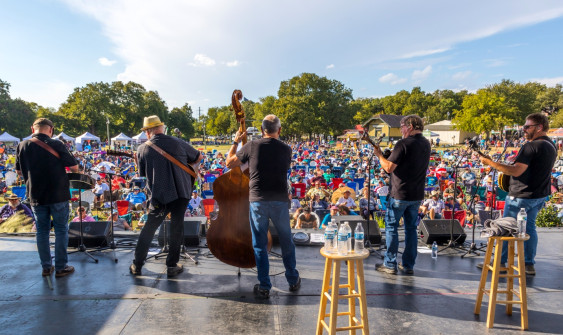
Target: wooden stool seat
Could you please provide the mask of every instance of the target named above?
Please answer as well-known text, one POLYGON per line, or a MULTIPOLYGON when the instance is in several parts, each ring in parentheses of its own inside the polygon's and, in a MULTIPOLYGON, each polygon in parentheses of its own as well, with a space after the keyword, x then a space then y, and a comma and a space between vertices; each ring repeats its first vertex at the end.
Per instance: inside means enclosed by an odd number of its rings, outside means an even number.
POLYGON ((525 330, 528 329, 526 286, 524 251, 523 241, 530 239, 528 234, 526 237, 496 236, 489 237, 487 249, 485 256, 474 313, 480 314, 481 305, 484 293, 489 296, 489 301, 487 319, 487 327, 492 329, 494 322, 495 310, 496 304, 506 304, 506 311, 507 315, 512 315, 512 304, 519 304, 521 313, 521 328, 525 330), (503 242, 508 242, 508 260, 506 268, 501 267, 501 258, 503 246, 503 242), (498 290, 499 278, 507 278, 507 286, 506 290, 498 290), (489 271, 492 272, 490 289, 486 289, 486 284, 489 271), (519 281, 518 290, 514 290, 514 278, 518 278, 519 281), (497 300, 497 294, 506 294, 506 300, 497 300), (517 266, 514 265, 515 249, 517 252, 517 266), (491 263, 491 259, 494 248, 494 257, 491 263), (506 271, 506 274, 500 274, 501 271, 506 271), (515 295, 519 300, 514 300, 515 295))
POLYGON ((369 252, 365 249, 363 253, 354 253, 344 256, 334 253, 328 253, 322 248, 320 252, 325 258, 325 265, 316 334, 321 335, 325 328, 329 334, 334 334, 339 331, 350 331, 350 334, 355 334, 357 329, 361 329, 363 334, 369 334, 369 329, 363 267, 363 260, 369 256, 369 252), (348 284, 340 285, 340 270, 342 261, 347 261, 348 269, 348 284), (338 316, 349 316, 349 326, 338 328, 336 326, 338 316), (338 312, 338 307, 339 299, 348 299, 349 308, 347 312, 338 312), (356 299, 359 299, 360 321, 356 316, 356 299), (327 302, 330 302, 330 310, 327 315, 326 308, 327 302), (339 289, 347 289, 347 294, 340 294, 339 289), (326 317, 330 318, 328 324, 324 321, 326 317), (331 273, 332 275, 332 286, 331 283, 331 273), (356 280, 357 282, 357 291, 356 288, 356 280))

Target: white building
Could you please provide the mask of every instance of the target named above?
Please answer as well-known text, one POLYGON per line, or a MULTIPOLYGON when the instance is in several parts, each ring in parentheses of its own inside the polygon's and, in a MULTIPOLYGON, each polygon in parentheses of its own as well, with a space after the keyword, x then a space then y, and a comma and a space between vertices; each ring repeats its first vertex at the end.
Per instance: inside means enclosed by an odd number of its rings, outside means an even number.
POLYGON ((440 143, 449 144, 459 144, 464 143, 465 139, 476 136, 476 133, 454 129, 452 122, 449 120, 444 120, 431 124, 425 125, 424 129, 432 132, 438 134, 438 137, 433 136, 434 142, 438 138, 440 139, 440 143))

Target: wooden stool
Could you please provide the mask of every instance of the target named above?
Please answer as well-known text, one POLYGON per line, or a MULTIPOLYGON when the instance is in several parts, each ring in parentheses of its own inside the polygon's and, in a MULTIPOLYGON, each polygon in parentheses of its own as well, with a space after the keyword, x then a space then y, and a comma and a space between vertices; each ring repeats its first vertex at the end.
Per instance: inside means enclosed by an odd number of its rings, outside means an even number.
POLYGON ((354 253, 344 256, 328 253, 322 247, 320 254, 326 258, 321 296, 316 333, 319 335, 323 333, 323 329, 327 329, 330 334, 334 334, 338 331, 344 331, 349 330, 351 334, 356 334, 355 329, 362 329, 362 334, 369 334, 369 330, 365 286, 364 281, 363 260, 369 256, 369 252, 366 250, 360 254, 354 253), (344 285, 340 285, 340 270, 342 261, 347 261, 348 267, 348 283, 344 285), (349 315, 349 326, 345 327, 337 328, 337 316, 349 315), (349 311, 338 313, 338 305, 339 299, 348 299, 349 311), (359 300, 360 306, 361 323, 356 317, 356 298, 359 300), (338 290, 342 288, 348 288, 347 294, 341 295, 338 290), (330 301, 330 312, 326 315, 326 307, 327 301, 330 301), (355 289, 355 282, 357 279, 358 290, 355 289), (326 317, 329 317, 329 323, 324 322, 326 317), (330 285, 331 275, 332 271, 332 285, 330 285))
POLYGON ((524 330, 528 329, 526 286, 524 251, 523 241, 530 239, 528 234, 525 238, 497 236, 491 236, 488 241, 488 245, 484 261, 474 313, 478 315, 480 312, 483 294, 489 294, 489 301, 487 319, 487 327, 492 329, 494 321, 496 303, 506 304, 506 311, 507 315, 512 315, 512 304, 521 304, 521 326, 524 330), (508 242, 508 259, 507 268, 501 268, 501 256, 504 241, 508 242), (507 289, 498 291, 498 282, 501 277, 507 278, 507 289), (489 270, 492 271, 491 285, 489 290, 485 288, 489 270), (519 278, 519 291, 513 290, 514 278, 519 278), (506 294, 506 300, 497 300, 497 293, 506 294), (517 266, 514 265, 515 245, 517 249, 517 266), (519 300, 513 300, 513 294, 521 299, 519 300), (494 258, 491 265, 491 257, 494 249, 494 258), (501 271, 507 271, 507 274, 500 274, 501 271), (514 274, 515 270, 518 274, 514 274))

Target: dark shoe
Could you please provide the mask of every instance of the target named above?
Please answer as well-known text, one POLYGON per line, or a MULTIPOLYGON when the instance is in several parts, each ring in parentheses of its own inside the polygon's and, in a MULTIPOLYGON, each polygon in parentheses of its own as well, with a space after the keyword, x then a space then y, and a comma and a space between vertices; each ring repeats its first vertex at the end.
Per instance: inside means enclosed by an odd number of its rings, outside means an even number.
POLYGON ((50 266, 52 267, 46 269, 44 268, 42 272, 42 276, 50 276, 54 271, 54 266, 50 266))
POLYGON ((268 299, 270 291, 266 289, 262 289, 259 284, 256 284, 254 287, 254 291, 255 297, 263 299, 268 299))
POLYGON ((136 264, 132 263, 129 269, 131 274, 134 275, 141 275, 141 267, 137 267, 136 264))
POLYGON ((397 274, 397 270, 393 268, 390 268, 386 266, 383 264, 376 264, 375 269, 377 271, 389 274, 397 274))
POLYGON ((181 264, 179 264, 174 267, 168 267, 167 269, 167 273, 168 277, 172 277, 177 275, 183 272, 183 265, 181 264))
POLYGON ((398 267, 400 271, 401 270, 405 275, 414 275, 414 270, 412 269, 406 268, 401 264, 403 263, 399 263, 398 267))
POLYGON ((299 290, 301 285, 301 279, 299 276, 297 283, 293 285, 290 285, 289 287, 289 291, 294 292, 299 290))
POLYGON ((528 275, 535 275, 536 273, 535 268, 533 264, 529 264, 531 265, 525 265, 525 273, 528 275))
POLYGON ((63 277, 72 273, 75 271, 74 267, 72 266, 67 265, 63 270, 57 270, 55 274, 55 277, 63 277))

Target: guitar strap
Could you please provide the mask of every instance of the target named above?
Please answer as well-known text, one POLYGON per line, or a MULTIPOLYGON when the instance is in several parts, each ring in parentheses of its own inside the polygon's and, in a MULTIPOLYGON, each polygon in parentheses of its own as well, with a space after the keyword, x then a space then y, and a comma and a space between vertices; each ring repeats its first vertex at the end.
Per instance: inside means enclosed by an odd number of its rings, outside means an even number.
POLYGON ((190 175, 195 179, 193 180, 197 180, 197 177, 195 173, 185 165, 169 154, 167 153, 149 140, 145 142, 148 146, 152 148, 171 162, 179 167, 190 175))
POLYGON ((60 156, 58 152, 44 142, 40 140, 35 137, 34 137, 30 139, 30 141, 38 145, 50 153, 58 159, 60 159, 60 156))

